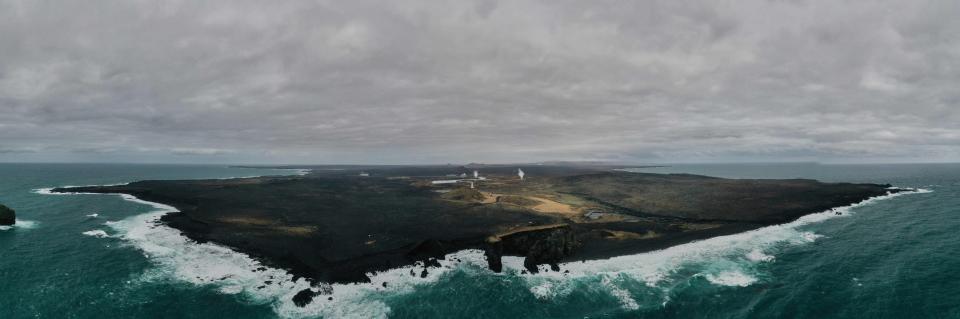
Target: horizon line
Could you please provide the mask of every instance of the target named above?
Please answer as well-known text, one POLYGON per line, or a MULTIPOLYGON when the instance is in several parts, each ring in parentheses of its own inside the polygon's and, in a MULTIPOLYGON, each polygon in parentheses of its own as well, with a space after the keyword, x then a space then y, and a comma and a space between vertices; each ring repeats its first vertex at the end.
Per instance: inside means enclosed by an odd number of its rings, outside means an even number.
POLYGON ((960 161, 866 161, 862 162, 830 161, 720 161, 712 162, 708 161, 686 162, 627 162, 605 161, 570 161, 553 160, 549 161, 529 162, 480 162, 458 163, 453 162, 441 163, 233 163, 223 162, 219 163, 209 162, 151 162, 129 161, 43 161, 35 162, 13 161, 0 161, 0 165, 5 164, 90 164, 113 165, 185 165, 208 166, 233 166, 238 167, 265 168, 289 166, 434 166, 463 165, 544 165, 575 164, 579 163, 594 165, 637 166, 701 165, 737 165, 752 164, 756 165, 773 164, 806 164, 829 165, 892 165, 915 164, 960 164, 960 161))

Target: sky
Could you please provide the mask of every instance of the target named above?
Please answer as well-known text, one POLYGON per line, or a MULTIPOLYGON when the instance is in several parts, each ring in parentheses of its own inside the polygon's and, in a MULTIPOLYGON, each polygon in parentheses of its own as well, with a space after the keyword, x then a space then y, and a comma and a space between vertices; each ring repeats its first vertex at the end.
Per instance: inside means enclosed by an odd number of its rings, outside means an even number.
POLYGON ((640 163, 817 161, 824 162, 960 162, 960 1, 556 1, 364 1, 135 1, 0 1, 0 162, 294 163, 445 163, 580 160, 640 163))

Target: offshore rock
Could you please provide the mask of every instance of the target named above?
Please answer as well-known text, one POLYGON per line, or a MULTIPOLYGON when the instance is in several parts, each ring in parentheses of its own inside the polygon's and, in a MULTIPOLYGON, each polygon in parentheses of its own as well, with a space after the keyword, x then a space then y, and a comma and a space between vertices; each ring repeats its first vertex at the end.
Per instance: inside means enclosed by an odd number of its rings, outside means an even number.
POLYGON ((15 215, 15 211, 1 204, 0 205, 0 226, 7 226, 14 225, 16 221, 15 215))
POLYGON ((329 295, 333 293, 333 288, 330 284, 326 283, 311 284, 311 288, 307 288, 300 291, 291 299, 297 307, 304 307, 313 301, 314 298, 319 295, 329 295))
POLYGON ((309 304, 313 300, 316 295, 319 295, 319 293, 315 292, 308 288, 309 289, 304 289, 297 293, 292 299, 292 300, 297 307, 304 307, 309 304))
POLYGON ((502 251, 503 251, 501 242, 498 241, 489 243, 484 247, 484 251, 485 257, 488 263, 488 268, 494 272, 498 273, 502 272, 502 251))

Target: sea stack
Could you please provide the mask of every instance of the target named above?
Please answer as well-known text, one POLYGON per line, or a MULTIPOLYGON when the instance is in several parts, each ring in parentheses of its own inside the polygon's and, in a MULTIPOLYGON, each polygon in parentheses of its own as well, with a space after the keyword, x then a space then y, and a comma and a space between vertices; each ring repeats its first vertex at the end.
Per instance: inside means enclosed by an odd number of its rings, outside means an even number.
POLYGON ((0 205, 0 226, 5 226, 14 225, 16 221, 15 216, 15 211, 1 204, 0 205))

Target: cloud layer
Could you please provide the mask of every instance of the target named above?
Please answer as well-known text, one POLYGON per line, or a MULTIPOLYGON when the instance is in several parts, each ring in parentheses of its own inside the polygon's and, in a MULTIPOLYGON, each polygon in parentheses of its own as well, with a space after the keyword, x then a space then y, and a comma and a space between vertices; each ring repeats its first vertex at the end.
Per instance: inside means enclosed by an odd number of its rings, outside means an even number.
POLYGON ((960 153, 960 1, 890 1, 472 1, 0 1, 0 160, 180 161, 359 163, 573 160, 654 161, 820 160, 833 161, 958 161, 960 153))

